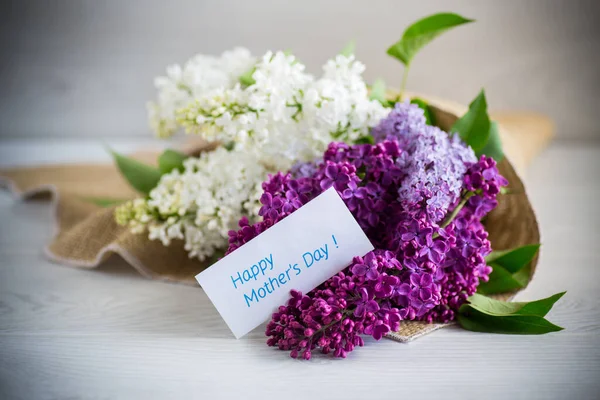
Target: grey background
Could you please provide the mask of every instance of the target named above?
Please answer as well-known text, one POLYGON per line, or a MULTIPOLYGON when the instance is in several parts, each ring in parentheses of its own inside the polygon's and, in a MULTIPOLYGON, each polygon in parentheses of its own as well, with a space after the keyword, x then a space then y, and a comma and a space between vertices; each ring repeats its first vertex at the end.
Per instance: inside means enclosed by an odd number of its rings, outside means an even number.
POLYGON ((75 137, 104 138, 149 137, 144 103, 154 97, 153 77, 163 73, 166 64, 184 61, 197 52, 218 53, 237 45, 244 45, 258 55, 268 49, 290 49, 314 72, 318 72, 323 62, 342 48, 349 39, 356 39, 358 57, 367 64, 366 79, 383 77, 389 85, 399 85, 402 66, 385 54, 386 48, 400 37, 407 24, 423 16, 444 10, 457 12, 479 21, 457 29, 437 39, 416 58, 410 76, 408 88, 466 103, 484 86, 491 106, 495 110, 528 109, 549 114, 557 121, 559 137, 578 139, 600 138, 595 116, 600 112, 598 93, 600 89, 599 62, 598 7, 594 1, 523 0, 519 1, 414 1, 358 1, 354 0, 252 1, 2 1, 0 7, 0 138, 58 138, 75 137))

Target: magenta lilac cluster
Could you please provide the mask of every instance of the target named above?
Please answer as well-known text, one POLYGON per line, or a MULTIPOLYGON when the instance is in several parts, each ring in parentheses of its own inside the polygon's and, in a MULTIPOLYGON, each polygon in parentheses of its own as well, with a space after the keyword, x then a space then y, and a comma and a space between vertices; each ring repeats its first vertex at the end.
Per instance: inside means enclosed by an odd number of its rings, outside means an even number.
POLYGON ((458 309, 475 290, 481 280, 486 281, 491 271, 484 258, 492 250, 481 218, 496 206, 496 196, 507 182, 498 172, 494 159, 483 156, 478 160, 470 149, 457 138, 426 124, 421 110, 413 105, 401 102, 372 133, 379 143, 354 145, 331 143, 320 161, 295 166, 290 173, 276 173, 263 183, 260 214, 263 220, 251 226, 246 219, 240 220, 240 230, 230 232, 230 253, 332 186, 340 195, 377 250, 356 258, 350 266, 306 295, 294 291, 287 305, 281 307, 267 327, 268 344, 291 352, 292 357, 309 358, 315 348, 342 358, 356 346, 361 346, 363 333, 379 339, 386 333, 397 329, 401 321, 417 320, 446 322, 453 320, 458 309))
POLYGON ((307 295, 294 291, 286 306, 281 306, 267 326, 266 334, 270 337, 267 343, 272 346, 276 346, 283 350, 289 350, 292 358, 301 357, 310 359, 312 351, 318 347, 325 354, 331 353, 335 356, 343 358, 357 346, 363 346, 362 334, 368 334, 379 340, 388 332, 399 328, 401 317, 400 312, 394 305, 395 289, 401 280, 394 274, 402 268, 392 253, 384 251, 369 252, 365 257, 355 257, 351 266, 345 271, 339 273, 307 295))

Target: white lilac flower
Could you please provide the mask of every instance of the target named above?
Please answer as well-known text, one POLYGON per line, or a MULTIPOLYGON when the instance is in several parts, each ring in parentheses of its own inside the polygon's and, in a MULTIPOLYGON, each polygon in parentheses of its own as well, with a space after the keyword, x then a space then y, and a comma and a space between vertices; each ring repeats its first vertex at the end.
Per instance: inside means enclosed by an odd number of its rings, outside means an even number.
POLYGON ((353 56, 346 56, 338 55, 335 59, 329 60, 323 68, 323 77, 306 90, 305 100, 303 106, 305 118, 309 125, 313 138, 321 144, 318 149, 320 153, 324 150, 326 145, 334 139, 352 141, 369 134, 369 130, 388 114, 389 110, 383 107, 378 101, 369 99, 367 87, 361 75, 365 68, 363 64, 355 60, 353 56))
POLYGON ((236 228, 240 216, 245 215, 254 220, 258 214, 259 204, 260 184, 267 176, 266 169, 249 154, 228 151, 221 147, 213 151, 201 154, 199 158, 190 158, 185 161, 183 173, 177 170, 162 176, 158 186, 150 192, 147 200, 138 199, 119 207, 116 212, 117 221, 139 231, 140 227, 147 227, 150 239, 158 239, 167 247, 173 239, 182 239, 190 256, 202 260, 213 255, 215 251, 226 246, 229 230, 236 228))
POLYGON ((137 232, 147 229, 150 237, 168 245, 175 239, 182 239, 191 257, 206 259, 227 246, 228 233, 243 215, 254 221, 261 206, 257 198, 262 191, 260 185, 270 173, 289 170, 295 163, 313 160, 334 140, 353 141, 367 134, 388 112, 379 102, 369 99, 366 85, 361 76, 365 67, 352 56, 339 56, 327 62, 319 79, 305 72, 305 67, 294 56, 281 52, 268 52, 257 62, 245 49, 237 49, 217 57, 198 55, 182 66, 169 67, 166 77, 157 78, 158 100, 149 107, 151 124, 159 136, 169 136, 182 128, 209 141, 228 145, 230 152, 221 147, 214 151, 186 161, 184 172, 175 171, 164 176, 146 200, 136 200, 119 207, 116 216, 119 223, 128 225, 137 232), (242 85, 240 76, 252 70, 252 80, 242 85))
POLYGON ((232 88, 221 88, 213 92, 209 91, 179 111, 179 122, 188 132, 198 134, 208 141, 233 142, 239 148, 253 153, 267 165, 271 165, 281 170, 288 169, 295 161, 312 159, 323 151, 328 143, 334 140, 353 141, 368 134, 370 129, 387 115, 387 111, 379 102, 369 99, 366 85, 361 76, 365 66, 354 60, 354 56, 338 56, 324 65, 322 78, 318 79, 304 72, 305 67, 292 56, 281 52, 274 53, 268 52, 256 66, 252 76, 254 83, 247 87, 236 85, 232 88))
POLYGON ((236 48, 225 52, 219 57, 209 56, 200 54, 193 57, 182 66, 178 65, 172 65, 167 68, 166 75, 155 78, 155 86, 158 92, 156 101, 148 104, 150 126, 159 137, 168 137, 175 133, 179 128, 176 118, 176 111, 186 106, 195 99, 210 91, 220 88, 231 88, 238 82, 239 76, 254 65, 256 60, 246 48, 236 48))

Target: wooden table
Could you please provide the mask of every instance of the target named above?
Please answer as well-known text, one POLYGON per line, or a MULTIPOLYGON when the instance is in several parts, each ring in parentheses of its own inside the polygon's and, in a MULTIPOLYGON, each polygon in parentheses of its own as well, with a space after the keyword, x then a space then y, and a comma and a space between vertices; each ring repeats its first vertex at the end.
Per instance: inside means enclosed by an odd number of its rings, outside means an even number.
MULTIPOLYGON (((124 262, 115 258, 98 270, 81 270, 53 264, 45 259, 41 250, 52 234, 52 217, 47 202, 15 202, 6 192, 0 192, 0 399, 148 399, 157 398, 310 399, 425 398, 464 399, 592 399, 600 395, 600 267, 597 253, 600 248, 600 145, 556 143, 535 161, 525 180, 540 220, 543 240, 541 259, 535 279, 517 299, 530 300, 568 289, 568 293, 549 314, 549 319, 567 330, 543 336, 512 336, 472 333, 456 328, 446 328, 408 344, 369 340, 346 360, 317 357, 308 363, 290 359, 287 354, 266 346, 262 326, 241 340, 235 340, 200 288, 150 281, 140 276, 124 262)), ((0 162, 1 166, 70 160, 108 159, 97 142, 25 142, 0 142, 0 162)), ((122 151, 132 148, 134 143, 110 144, 122 151)))

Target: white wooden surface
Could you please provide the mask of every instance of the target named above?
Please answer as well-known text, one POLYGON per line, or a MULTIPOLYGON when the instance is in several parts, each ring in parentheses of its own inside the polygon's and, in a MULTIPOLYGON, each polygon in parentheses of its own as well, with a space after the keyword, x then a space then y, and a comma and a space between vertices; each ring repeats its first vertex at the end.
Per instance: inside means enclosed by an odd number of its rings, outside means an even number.
MULTIPOLYGON (((600 393, 600 318, 598 249, 600 220, 598 211, 600 159, 600 145, 554 145, 535 162, 526 180, 541 223, 543 248, 537 275, 520 299, 534 299, 567 289, 568 293, 553 309, 548 318, 567 329, 563 332, 541 336, 511 336, 471 333, 455 328, 444 329, 409 344, 370 340, 346 360, 317 357, 309 362, 293 361, 285 353, 266 346, 261 327, 242 340, 235 340, 200 288, 148 281, 119 260, 113 260, 99 270, 80 270, 52 264, 44 259, 40 250, 53 232, 48 204, 15 202, 5 193, 0 193, 0 399, 109 399, 164 398, 303 399, 406 398, 485 399, 593 399, 600 393)), ((48 143, 6 142, 0 145, 0 165, 49 161, 43 150, 48 143)), ((57 159, 102 159, 106 156, 92 144, 67 143, 62 153, 57 147, 51 151, 57 159)), ((116 144, 127 149, 128 143, 116 144)))

